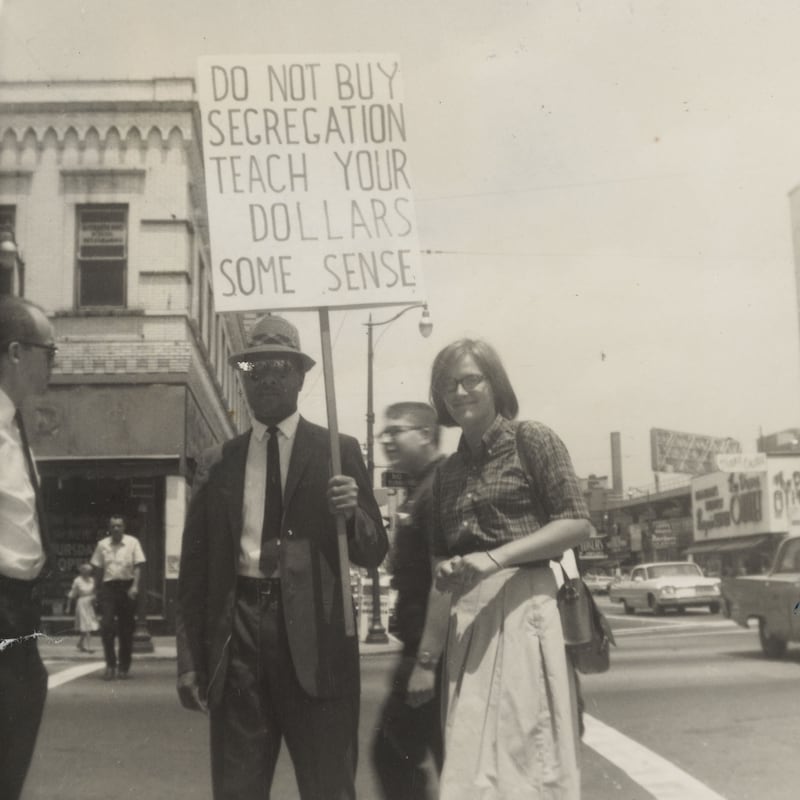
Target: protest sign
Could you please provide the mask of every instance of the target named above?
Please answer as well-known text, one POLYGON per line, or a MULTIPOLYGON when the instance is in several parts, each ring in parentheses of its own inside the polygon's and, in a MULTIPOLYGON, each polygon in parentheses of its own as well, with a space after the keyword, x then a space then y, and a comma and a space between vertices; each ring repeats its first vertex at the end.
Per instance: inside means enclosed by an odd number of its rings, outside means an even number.
POLYGON ((413 303, 424 299, 407 142, 407 122, 399 62, 395 56, 362 54, 313 56, 230 55, 201 58, 198 65, 198 91, 201 115, 215 302, 218 312, 257 309, 295 309, 413 303))

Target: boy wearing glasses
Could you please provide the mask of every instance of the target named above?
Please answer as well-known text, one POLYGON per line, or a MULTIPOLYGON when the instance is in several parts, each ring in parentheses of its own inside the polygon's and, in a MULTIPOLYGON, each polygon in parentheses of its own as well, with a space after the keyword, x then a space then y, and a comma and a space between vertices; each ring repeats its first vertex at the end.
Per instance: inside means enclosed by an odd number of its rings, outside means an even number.
POLYGON ((38 652, 37 636, 40 631, 40 608, 37 586, 45 568, 49 547, 37 474, 19 410, 28 398, 44 393, 48 384, 56 351, 53 327, 40 307, 20 298, 7 295, 0 297, 0 797, 12 800, 20 795, 33 753, 47 693, 47 673, 38 652))
MULTIPOLYGON (((388 407, 385 413, 386 425, 379 438, 392 468, 407 473, 410 481, 407 498, 398 509, 396 531, 391 554, 392 583, 397 592, 397 633, 403 644, 403 653, 393 676, 391 692, 383 708, 372 750, 373 761, 385 797, 389 800, 432 800, 438 796, 437 775, 442 765, 442 739, 439 715, 437 664, 430 654, 419 650, 432 584, 431 562, 428 544, 432 522, 432 484, 436 466, 443 458, 439 452, 439 428, 433 408, 422 402, 399 402, 388 407)), ((431 600, 433 604, 447 603, 447 599, 434 590, 431 600)))
POLYGON ((314 360, 301 351, 298 330, 282 317, 265 315, 253 327, 247 349, 230 360, 240 372, 253 419, 251 429, 203 457, 184 530, 178 591, 178 694, 185 707, 210 713, 212 774, 214 798, 268 797, 279 750, 284 739, 292 759, 302 800, 350 800, 354 799, 360 690, 358 643, 345 634, 335 514, 345 516, 350 561, 366 568, 379 565, 389 545, 356 439, 340 436, 342 475, 330 476, 330 432, 299 416, 297 398, 314 360))

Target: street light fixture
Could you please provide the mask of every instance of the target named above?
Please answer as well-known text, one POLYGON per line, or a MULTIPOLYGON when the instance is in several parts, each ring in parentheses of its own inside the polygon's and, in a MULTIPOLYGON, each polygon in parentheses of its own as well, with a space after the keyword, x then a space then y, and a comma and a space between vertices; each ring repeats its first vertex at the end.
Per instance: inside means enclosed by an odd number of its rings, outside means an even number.
MULTIPOLYGON (((430 336, 433 327, 427 303, 421 302, 409 305, 393 316, 386 320, 374 322, 370 313, 368 322, 364 323, 367 329, 368 346, 367 351, 367 432, 366 447, 367 469, 371 488, 374 487, 374 424, 375 420, 373 394, 373 369, 374 353, 373 328, 390 324, 412 309, 422 308, 422 314, 418 326, 420 334, 426 338, 430 336)), ((380 580, 378 568, 369 569, 372 582, 372 616, 370 628, 366 638, 367 643, 384 643, 388 641, 388 636, 382 624, 380 610, 380 580)))

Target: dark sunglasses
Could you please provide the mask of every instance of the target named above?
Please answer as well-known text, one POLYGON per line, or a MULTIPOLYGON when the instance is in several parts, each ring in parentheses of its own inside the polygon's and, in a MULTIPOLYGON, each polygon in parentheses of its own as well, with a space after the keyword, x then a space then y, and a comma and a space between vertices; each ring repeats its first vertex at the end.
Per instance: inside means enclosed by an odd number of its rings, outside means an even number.
POLYGON ((235 368, 247 375, 251 381, 256 382, 260 381, 269 376, 271 377, 284 378, 293 373, 296 368, 294 362, 290 359, 272 359, 261 361, 238 361, 235 368))

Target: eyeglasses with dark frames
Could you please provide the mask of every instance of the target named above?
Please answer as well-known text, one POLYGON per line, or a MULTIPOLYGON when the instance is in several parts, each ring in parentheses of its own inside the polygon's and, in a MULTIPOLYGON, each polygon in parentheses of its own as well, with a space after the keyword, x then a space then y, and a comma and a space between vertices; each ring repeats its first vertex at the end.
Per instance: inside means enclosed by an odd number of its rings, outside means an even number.
POLYGON ((46 355, 48 362, 52 364, 55 360, 59 348, 54 344, 47 344, 38 342, 34 342, 26 340, 15 340, 20 344, 26 347, 31 348, 41 349, 46 351, 46 355))
POLYGON ((442 384, 442 389, 445 394, 451 394, 456 393, 460 385, 466 391, 473 391, 485 381, 486 377, 481 374, 469 374, 457 379, 446 380, 442 384))
POLYGON ((290 359, 271 359, 259 361, 240 361, 236 363, 236 368, 248 376, 251 381, 258 382, 268 377, 286 378, 296 370, 295 363, 290 359))

